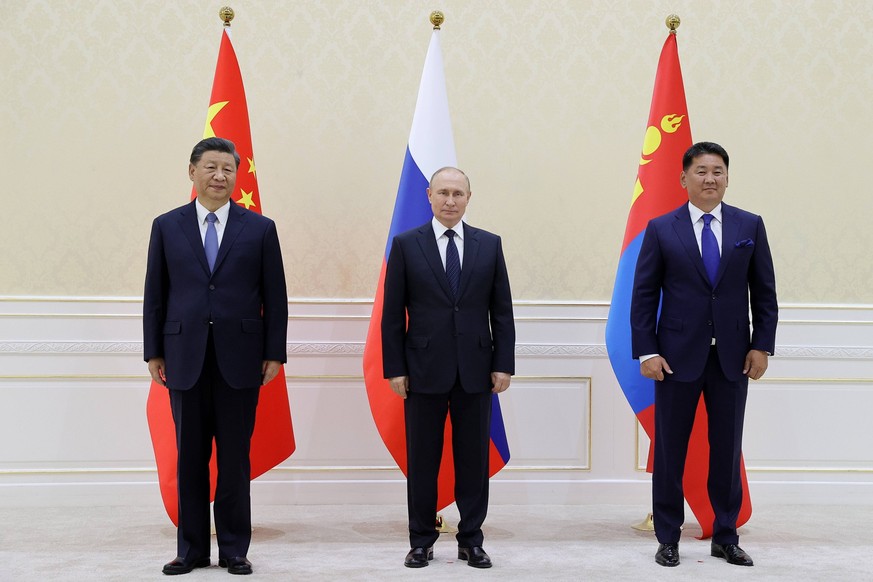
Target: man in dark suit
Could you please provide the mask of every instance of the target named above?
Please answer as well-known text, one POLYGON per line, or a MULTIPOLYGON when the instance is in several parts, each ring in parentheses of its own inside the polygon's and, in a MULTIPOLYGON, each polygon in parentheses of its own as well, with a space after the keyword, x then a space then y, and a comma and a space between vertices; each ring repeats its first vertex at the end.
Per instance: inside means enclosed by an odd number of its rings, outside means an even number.
POLYGON ((743 497, 740 468, 743 423, 749 378, 758 380, 768 368, 768 356, 774 352, 778 311, 773 264, 762 217, 721 203, 728 185, 729 154, 720 145, 705 141, 693 145, 683 156, 682 186, 688 191, 689 203, 648 223, 636 267, 631 312, 633 356, 640 359, 641 374, 655 380, 655 423, 653 485, 654 526, 659 545, 655 561, 662 566, 679 565, 678 544, 684 517, 682 480, 688 443, 701 391, 708 415, 710 452, 708 490, 715 516, 710 554, 737 565, 752 566, 754 561, 739 547, 736 524, 743 497))
POLYGON ((455 498, 460 514, 457 537, 459 558, 476 568, 490 568, 491 560, 482 547, 484 538, 481 528, 487 513, 489 482, 489 455, 492 394, 508 389, 514 369, 515 331, 509 282, 500 237, 461 222, 471 195, 469 180, 461 170, 446 167, 435 172, 426 191, 434 214, 432 221, 394 237, 386 269, 382 322, 383 371, 394 392, 404 399, 408 471, 408 506, 411 549, 404 560, 407 567, 425 567, 433 555, 433 545, 439 536, 435 528, 437 485, 447 412, 451 417, 455 480, 455 498))
POLYGON ((214 509, 220 564, 233 574, 250 574, 253 568, 246 557, 251 537, 250 476, 249 451, 260 387, 275 377, 286 358, 287 298, 282 258, 275 223, 230 201, 240 159, 231 141, 208 137, 193 147, 188 171, 197 195, 195 201, 155 218, 150 239, 144 297, 144 354, 152 379, 168 387, 177 440, 179 517, 176 558, 163 567, 164 575, 183 574, 210 565, 209 468, 213 437, 216 443, 218 475, 214 509))

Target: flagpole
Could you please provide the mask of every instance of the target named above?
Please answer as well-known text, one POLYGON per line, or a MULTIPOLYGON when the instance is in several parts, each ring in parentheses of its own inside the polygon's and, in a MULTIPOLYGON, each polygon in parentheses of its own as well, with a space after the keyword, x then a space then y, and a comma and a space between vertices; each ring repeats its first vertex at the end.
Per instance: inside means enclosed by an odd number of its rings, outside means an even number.
MULTIPOLYGON (((650 511, 641 522, 630 526, 635 530, 643 532, 653 532, 654 530, 653 514, 650 511)), ((675 14, 670 14, 665 18, 665 23, 671 35, 675 35, 677 29, 681 22, 679 16, 675 14)))
MULTIPOLYGON (((457 529, 447 523, 441 514, 437 513, 435 521, 435 528, 440 534, 447 533, 457 533, 457 529)), ((433 10, 428 18, 433 26, 433 30, 441 30, 441 25, 445 20, 444 14, 438 10, 433 10)))
MULTIPOLYGON (((235 16, 234 10, 228 6, 224 6, 219 11, 219 17, 222 21, 225 28, 230 28, 231 22, 235 16)), ((212 536, 217 536, 217 532, 214 515, 214 500, 210 504, 210 532, 212 536)))

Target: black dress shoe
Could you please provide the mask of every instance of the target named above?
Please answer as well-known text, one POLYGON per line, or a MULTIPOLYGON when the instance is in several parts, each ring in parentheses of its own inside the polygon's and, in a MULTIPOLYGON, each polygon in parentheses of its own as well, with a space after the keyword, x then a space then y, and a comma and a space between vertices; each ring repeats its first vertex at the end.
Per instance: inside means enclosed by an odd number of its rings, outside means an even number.
POLYGON ((412 548, 405 557, 404 566, 411 568, 419 568, 428 566, 428 561, 433 559, 433 548, 432 546, 428 548, 419 547, 412 548))
POLYGON ((208 557, 190 560, 186 560, 180 557, 176 557, 175 559, 163 566, 162 572, 166 575, 175 575, 186 574, 197 568, 210 567, 210 558, 208 557))
POLYGON ((674 567, 679 565, 680 561, 678 547, 678 543, 670 543, 666 544, 660 544, 656 553, 655 558, 656 563, 662 566, 669 567, 674 567))
POLYGON ((492 565, 490 558, 480 545, 468 548, 460 547, 458 549, 458 559, 466 560, 468 565, 477 568, 490 568, 492 565))
POLYGON ((736 544, 725 544, 723 545, 711 542, 711 556, 725 559, 730 564, 750 567, 754 565, 753 561, 747 553, 736 544))
POLYGON ((248 575, 253 573, 251 562, 244 556, 237 556, 239 557, 223 558, 219 558, 219 566, 223 568, 227 568, 228 573, 238 575, 248 575))

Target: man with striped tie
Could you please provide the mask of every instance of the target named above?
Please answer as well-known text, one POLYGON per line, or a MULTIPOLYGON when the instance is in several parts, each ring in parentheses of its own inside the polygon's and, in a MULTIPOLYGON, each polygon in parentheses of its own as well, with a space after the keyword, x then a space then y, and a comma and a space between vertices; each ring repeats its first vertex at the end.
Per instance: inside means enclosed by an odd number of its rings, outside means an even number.
POLYGON ((492 395, 508 389, 514 369, 515 330, 509 281, 500 237, 462 222, 471 193, 468 177, 458 168, 445 167, 434 172, 426 192, 434 215, 432 221, 394 237, 386 269, 382 322, 383 372, 397 396, 404 398, 407 449, 410 549, 404 565, 414 568, 428 566, 438 534, 435 528, 437 485, 447 413, 451 417, 455 480, 455 498, 460 514, 457 537, 459 558, 480 569, 492 566, 483 548, 482 526, 488 506, 490 430, 492 395))

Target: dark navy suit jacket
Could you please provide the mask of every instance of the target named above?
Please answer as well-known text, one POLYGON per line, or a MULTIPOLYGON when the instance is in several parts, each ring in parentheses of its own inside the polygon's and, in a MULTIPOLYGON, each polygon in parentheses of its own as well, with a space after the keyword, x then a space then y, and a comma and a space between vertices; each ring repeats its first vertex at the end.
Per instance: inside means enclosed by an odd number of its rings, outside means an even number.
POLYGON ((664 357, 673 371, 670 379, 681 382, 695 381, 703 374, 713 336, 725 378, 732 381, 741 380, 745 358, 750 348, 774 353, 778 312, 773 264, 762 217, 722 203, 722 255, 715 284, 710 284, 694 233, 687 204, 680 208, 650 221, 645 233, 636 267, 631 309, 632 343, 633 358, 656 353, 664 357), (750 333, 750 310, 752 329, 750 333))
POLYGON ((435 394, 449 392, 459 377, 463 389, 470 393, 489 391, 492 387, 490 372, 514 373, 515 332, 509 281, 500 236, 464 224, 464 251, 458 299, 453 297, 439 253, 432 222, 417 227, 394 237, 386 269, 382 320, 383 370, 385 378, 409 376, 409 391, 435 394))
POLYGON ((232 202, 213 273, 209 270, 197 220, 194 201, 154 219, 151 233, 144 294, 144 360, 162 356, 165 360, 167 387, 176 390, 190 390, 202 372, 211 320, 218 364, 225 381, 234 388, 255 388, 261 385, 262 361, 267 360, 286 362, 286 347, 288 308, 283 265, 276 227, 272 220, 245 209, 232 202))

